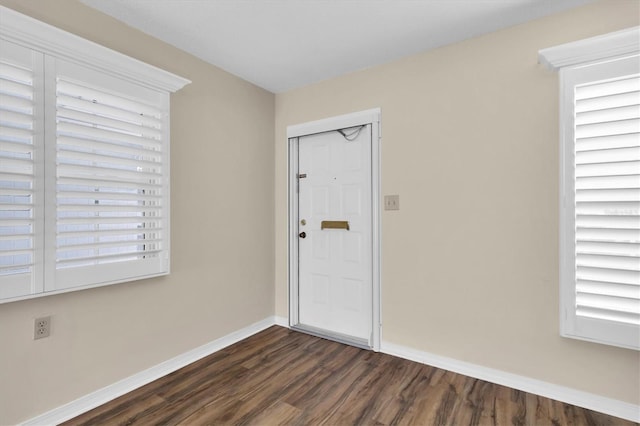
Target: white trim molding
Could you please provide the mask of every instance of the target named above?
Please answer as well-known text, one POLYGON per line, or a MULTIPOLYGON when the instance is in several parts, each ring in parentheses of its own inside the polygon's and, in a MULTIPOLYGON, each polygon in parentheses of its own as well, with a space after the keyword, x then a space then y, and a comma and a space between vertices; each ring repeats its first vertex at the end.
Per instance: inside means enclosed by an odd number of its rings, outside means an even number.
POLYGON ((381 347, 381 352, 416 362, 450 371, 456 373, 552 399, 621 418, 635 422, 640 422, 640 406, 622 401, 558 385, 511 373, 474 364, 443 356, 417 350, 412 348, 383 341, 381 347))
POLYGON ((191 81, 108 48, 47 24, 0 5, 0 38, 56 57, 64 60, 109 73, 116 77, 128 80, 152 89, 171 92, 175 92, 191 82, 191 81))
POLYGON ((278 323, 287 320, 272 316, 255 323, 201 346, 112 384, 24 422, 23 426, 38 425, 52 425, 62 423, 149 383, 240 341, 245 339, 278 323))
POLYGON ((563 67, 571 66, 611 57, 612 58, 634 53, 640 50, 640 27, 637 26, 619 31, 543 49, 538 52, 538 62, 544 65, 551 70, 556 70, 563 67))
POLYGON ((287 317, 277 316, 274 317, 275 325, 277 325, 285 328, 289 328, 289 321, 287 317))

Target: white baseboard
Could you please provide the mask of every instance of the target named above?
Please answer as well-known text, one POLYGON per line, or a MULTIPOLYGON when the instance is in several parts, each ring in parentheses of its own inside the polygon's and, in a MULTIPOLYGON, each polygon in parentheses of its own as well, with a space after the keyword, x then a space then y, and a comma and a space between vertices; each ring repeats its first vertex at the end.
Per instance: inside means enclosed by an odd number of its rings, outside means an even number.
POLYGON ((289 325, 288 319, 287 317, 275 316, 275 325, 282 326, 280 327, 290 328, 289 325))
POLYGON ((381 347, 381 352, 402 358, 483 380, 563 402, 640 423, 640 405, 633 404, 554 384, 458 360, 421 351, 411 348, 383 341, 381 347))
MULTIPOLYGON (((115 383, 98 390, 22 423, 22 425, 56 425, 75 417, 162 377, 211 354, 246 338, 282 321, 282 318, 272 316, 234 332, 147 369, 115 383)), ((288 322, 284 318, 284 323, 288 322)))

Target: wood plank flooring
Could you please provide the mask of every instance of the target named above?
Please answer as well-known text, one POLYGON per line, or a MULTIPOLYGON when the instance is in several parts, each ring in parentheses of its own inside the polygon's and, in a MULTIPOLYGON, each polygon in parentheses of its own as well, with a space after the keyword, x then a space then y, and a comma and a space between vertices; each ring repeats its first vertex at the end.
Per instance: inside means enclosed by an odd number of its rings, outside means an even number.
POLYGON ((216 425, 220 424, 249 425, 521 425, 607 425, 626 426, 634 423, 552 400, 384 354, 359 349, 274 326, 69 421, 64 425, 216 425))

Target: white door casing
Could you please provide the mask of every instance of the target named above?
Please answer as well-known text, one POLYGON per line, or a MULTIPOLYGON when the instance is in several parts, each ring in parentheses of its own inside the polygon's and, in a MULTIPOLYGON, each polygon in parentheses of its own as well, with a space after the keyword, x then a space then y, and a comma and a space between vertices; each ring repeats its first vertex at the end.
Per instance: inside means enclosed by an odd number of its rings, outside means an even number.
POLYGON ((371 110, 288 127, 289 147, 289 321, 291 327, 378 351, 380 342, 380 298, 379 147, 379 110, 371 110), (321 229, 323 221, 339 221, 339 227, 348 224, 349 229, 339 228, 321 229))

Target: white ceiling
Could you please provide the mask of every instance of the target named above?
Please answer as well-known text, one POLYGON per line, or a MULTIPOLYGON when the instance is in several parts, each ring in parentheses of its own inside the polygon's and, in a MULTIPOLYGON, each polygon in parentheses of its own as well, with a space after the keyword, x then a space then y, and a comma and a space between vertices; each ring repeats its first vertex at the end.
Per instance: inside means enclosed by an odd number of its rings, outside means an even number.
POLYGON ((151 35, 272 92, 279 93, 316 82, 501 29, 588 3, 594 0, 80 0, 86 4, 151 35))

